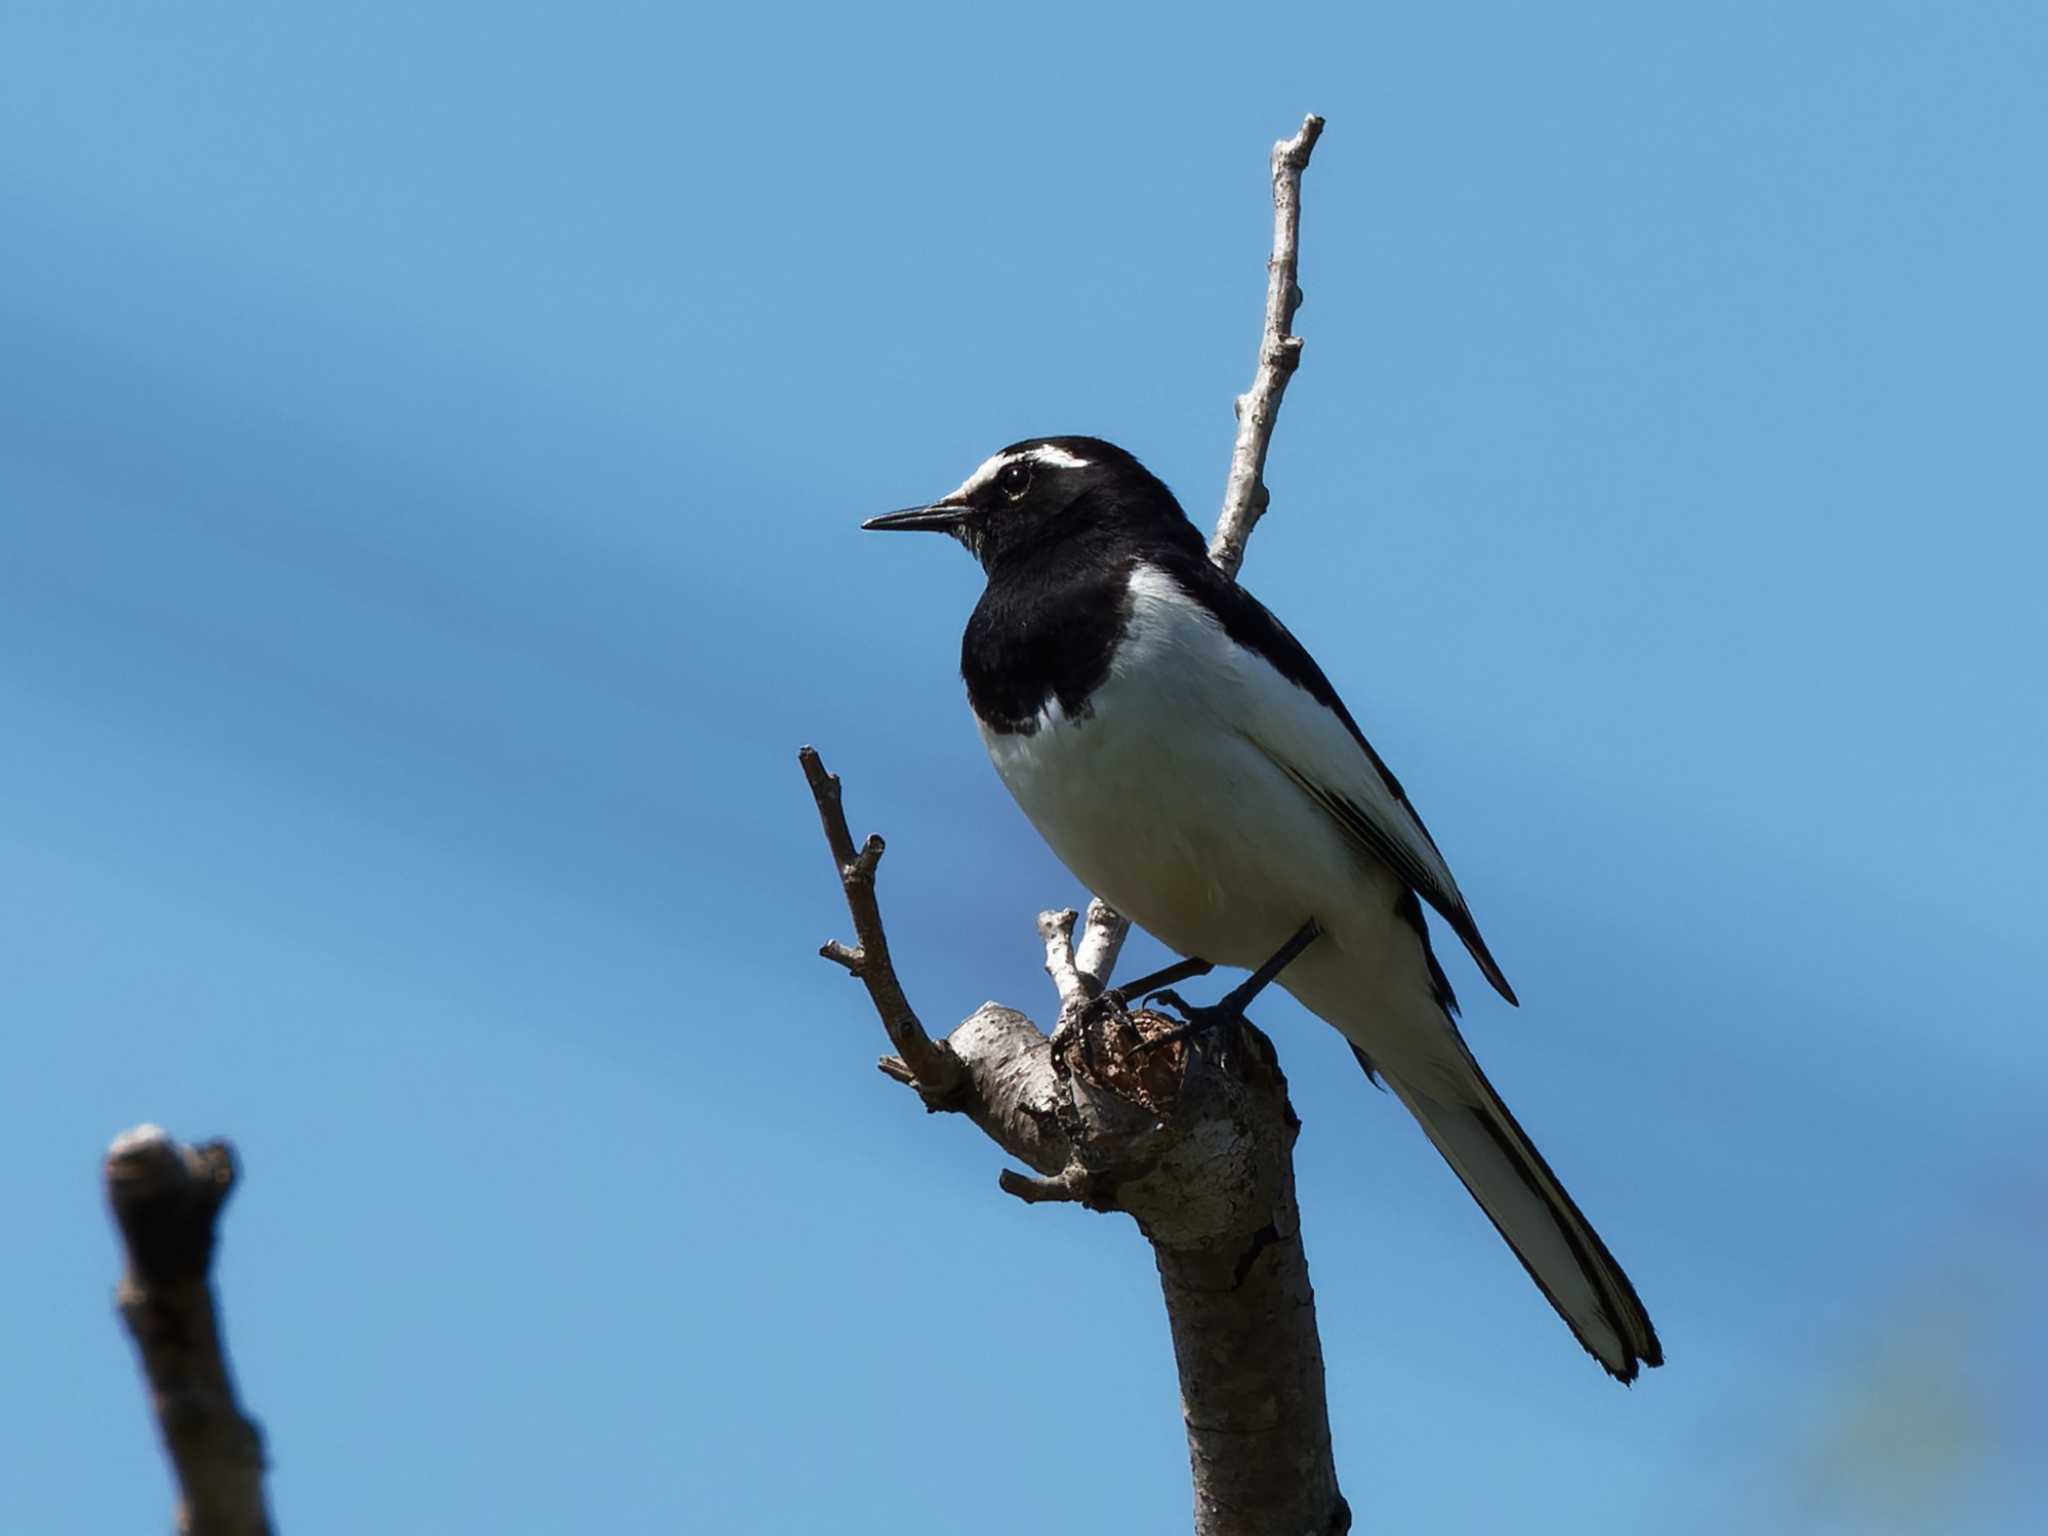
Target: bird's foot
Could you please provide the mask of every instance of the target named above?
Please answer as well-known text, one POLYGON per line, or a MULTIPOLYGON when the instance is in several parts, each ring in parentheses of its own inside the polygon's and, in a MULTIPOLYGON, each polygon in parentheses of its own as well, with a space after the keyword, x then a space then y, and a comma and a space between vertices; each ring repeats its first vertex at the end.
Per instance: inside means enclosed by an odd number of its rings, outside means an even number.
POLYGON ((1095 1039, 1105 1016, 1101 1008, 1102 997, 1077 999, 1062 1006, 1049 1041, 1053 1068, 1057 1075, 1064 1076, 1068 1069, 1068 1051, 1073 1048, 1084 1068, 1092 1071, 1096 1053, 1095 1039))
POLYGON ((1215 968, 1211 962, 1190 957, 1062 1008, 1050 1041, 1055 1064, 1065 1063, 1068 1046, 1074 1047, 1082 1065, 1092 1073, 1096 1065, 1100 1041, 1114 1041, 1120 1035, 1127 1039, 1139 1035, 1128 1014, 1132 1002, 1142 1003, 1176 982, 1204 975, 1215 968))
MULTIPOLYGON (((1148 1051, 1243 1022, 1245 1008, 1324 932, 1312 916, 1281 948, 1242 983, 1213 1005, 1190 1005, 1169 987, 1153 992, 1153 1000, 1171 1006, 1185 1021, 1181 1026, 1143 1041, 1137 1051, 1148 1051)), ((1204 964, 1201 970, 1190 974, 1201 974, 1212 968, 1204 964)))

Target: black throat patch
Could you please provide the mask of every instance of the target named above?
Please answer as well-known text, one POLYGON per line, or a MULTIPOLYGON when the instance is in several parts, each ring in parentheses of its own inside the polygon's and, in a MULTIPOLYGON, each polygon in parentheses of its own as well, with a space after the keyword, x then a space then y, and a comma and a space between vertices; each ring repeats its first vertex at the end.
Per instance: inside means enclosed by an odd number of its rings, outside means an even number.
POLYGON ((1018 561, 993 574, 963 634, 961 668, 972 709, 987 729, 1002 734, 1030 734, 1037 729, 1042 711, 1052 702, 1069 718, 1085 718, 1091 711, 1090 698, 1107 677, 1112 658, 1132 615, 1129 577, 1137 562, 1136 553, 1102 549, 1094 540, 1071 540, 1052 546, 1036 558, 1018 561))

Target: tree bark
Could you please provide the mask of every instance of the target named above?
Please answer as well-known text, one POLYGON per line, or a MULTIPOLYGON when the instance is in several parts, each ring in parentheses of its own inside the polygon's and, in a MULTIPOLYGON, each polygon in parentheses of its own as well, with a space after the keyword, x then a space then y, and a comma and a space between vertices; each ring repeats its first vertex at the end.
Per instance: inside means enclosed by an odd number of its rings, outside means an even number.
POLYGON ((1248 1237, 1238 1231, 1225 1243, 1183 1248, 1156 1241, 1154 1247, 1180 1377, 1196 1504, 1195 1529, 1202 1533, 1286 1531, 1338 1535, 1351 1527, 1350 1511, 1337 1486, 1326 1405, 1324 1369, 1294 1190, 1291 1150, 1295 1127, 1291 1120, 1282 1133, 1264 1127, 1254 1139, 1270 1146, 1282 1135, 1289 1154, 1274 1161, 1272 1219, 1248 1237))

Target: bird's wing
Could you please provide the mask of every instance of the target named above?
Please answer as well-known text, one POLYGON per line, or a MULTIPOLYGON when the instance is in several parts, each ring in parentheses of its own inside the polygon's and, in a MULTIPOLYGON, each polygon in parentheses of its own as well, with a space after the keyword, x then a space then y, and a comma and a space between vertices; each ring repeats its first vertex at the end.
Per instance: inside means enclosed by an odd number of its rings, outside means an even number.
POLYGON ((1436 910, 1465 944, 1488 981, 1511 1004, 1519 1002, 1487 946, 1445 860, 1395 776, 1376 753, 1312 657, 1269 611, 1233 583, 1222 602, 1212 595, 1229 637, 1254 654, 1241 694, 1243 717, 1237 727, 1328 813, 1332 821, 1355 846, 1385 864, 1436 910))

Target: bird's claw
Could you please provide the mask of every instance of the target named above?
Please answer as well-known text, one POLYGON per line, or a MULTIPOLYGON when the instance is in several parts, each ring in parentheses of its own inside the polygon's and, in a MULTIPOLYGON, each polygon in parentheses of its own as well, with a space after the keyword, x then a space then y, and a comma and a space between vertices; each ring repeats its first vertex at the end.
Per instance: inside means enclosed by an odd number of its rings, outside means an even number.
POLYGON ((1134 1054, 1145 1053, 1164 1046, 1185 1041, 1244 1021, 1241 1009, 1231 1007, 1229 997, 1215 1005, 1195 1005, 1187 1003, 1174 989, 1168 988, 1152 993, 1147 1002, 1172 1008, 1184 1021, 1177 1027, 1143 1040, 1134 1048, 1134 1054))
POLYGON ((1111 989, 1084 999, 1077 999, 1063 1006, 1051 1038, 1051 1046, 1055 1063, 1064 1063, 1069 1046, 1074 1047, 1084 1068, 1093 1072, 1098 1054, 1097 1039, 1103 1025, 1110 1020, 1127 1018, 1126 1007, 1121 992, 1111 989))
POLYGON ((1144 1041, 1137 1049, 1144 1051, 1245 1021, 1244 1010, 1265 987, 1271 984, 1290 963, 1323 933, 1320 924, 1311 916, 1287 942, 1254 973, 1215 1004, 1203 1006, 1188 1005, 1171 987, 1154 992, 1150 1000, 1172 1006, 1184 1020, 1181 1026, 1144 1041))

